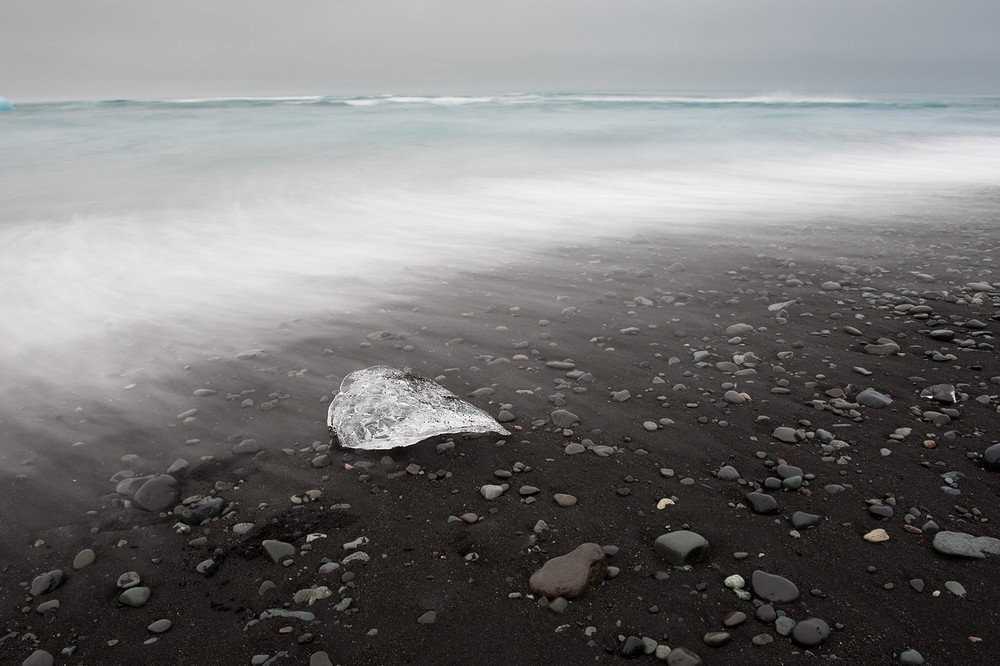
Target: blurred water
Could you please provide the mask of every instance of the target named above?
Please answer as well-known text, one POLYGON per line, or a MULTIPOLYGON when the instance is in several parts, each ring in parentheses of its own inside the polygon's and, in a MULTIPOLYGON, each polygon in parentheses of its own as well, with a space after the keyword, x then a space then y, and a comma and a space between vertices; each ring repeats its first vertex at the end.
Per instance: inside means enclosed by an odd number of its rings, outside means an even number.
MULTIPOLYGON (((922 206, 928 200, 1000 183, 1000 98, 950 99, 765 96, 705 98, 658 95, 519 95, 470 97, 304 98, 26 103, 0 115, 0 340, 0 367, 10 367, 91 349, 111 333, 154 324, 167 341, 209 331, 235 340, 256 321, 333 307, 358 307, 370 293, 363 285, 398 278, 401 266, 455 262, 473 267, 492 263, 499 254, 650 229, 704 228, 707 232, 726 224, 791 224, 826 215, 873 215, 922 206), (343 285, 332 303, 330 292, 310 285, 343 285)), ((54 360, 45 373, 65 365, 54 360)))

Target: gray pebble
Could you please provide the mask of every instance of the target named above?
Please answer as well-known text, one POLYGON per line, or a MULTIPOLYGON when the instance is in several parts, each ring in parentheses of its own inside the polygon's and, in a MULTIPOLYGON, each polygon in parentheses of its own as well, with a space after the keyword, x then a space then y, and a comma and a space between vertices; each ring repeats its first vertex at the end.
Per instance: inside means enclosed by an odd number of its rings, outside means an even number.
POLYGON ((167 619, 160 619, 151 623, 147 628, 150 632, 158 634, 168 631, 172 626, 172 622, 167 619))

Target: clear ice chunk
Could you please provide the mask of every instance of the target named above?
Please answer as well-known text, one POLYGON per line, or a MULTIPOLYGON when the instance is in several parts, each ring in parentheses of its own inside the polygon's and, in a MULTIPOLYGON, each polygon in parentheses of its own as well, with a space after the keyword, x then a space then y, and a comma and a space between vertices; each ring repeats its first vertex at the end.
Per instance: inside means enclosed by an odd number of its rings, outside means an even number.
POLYGON ((504 435, 510 434, 488 413, 466 402, 435 382, 410 372, 386 366, 376 366, 352 372, 343 381, 339 392, 334 398, 328 410, 328 425, 332 435, 336 436, 342 446, 348 448, 378 450, 412 445, 429 438, 443 434, 495 432, 504 435))

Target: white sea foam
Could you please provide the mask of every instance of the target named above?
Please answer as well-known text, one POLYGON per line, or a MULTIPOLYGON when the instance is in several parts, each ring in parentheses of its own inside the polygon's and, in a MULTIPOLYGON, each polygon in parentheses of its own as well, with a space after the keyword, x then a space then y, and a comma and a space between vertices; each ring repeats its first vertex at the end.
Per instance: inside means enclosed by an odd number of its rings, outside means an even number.
POLYGON ((742 103, 703 108, 633 104, 634 99, 684 100, 675 96, 545 96, 524 94, 492 97, 282 98, 282 113, 241 101, 177 104, 168 108, 137 105, 42 105, 6 115, 2 144, 9 163, 20 165, 0 182, 0 199, 7 203, 0 222, 0 293, 4 293, 0 366, 40 368, 56 377, 68 357, 90 356, 107 366, 127 356, 114 349, 96 350, 103 339, 120 345, 134 328, 155 328, 165 344, 212 340, 251 347, 260 327, 318 311, 364 307, 401 277, 405 265, 478 264, 560 243, 654 228, 713 226, 721 222, 779 224, 827 215, 868 215, 922 205, 925 196, 995 185, 1000 171, 1000 142, 995 104, 975 107, 794 106, 777 117, 742 103), (558 97, 559 113, 550 113, 545 104, 558 97), (381 105, 376 114, 364 110, 368 103, 381 105))

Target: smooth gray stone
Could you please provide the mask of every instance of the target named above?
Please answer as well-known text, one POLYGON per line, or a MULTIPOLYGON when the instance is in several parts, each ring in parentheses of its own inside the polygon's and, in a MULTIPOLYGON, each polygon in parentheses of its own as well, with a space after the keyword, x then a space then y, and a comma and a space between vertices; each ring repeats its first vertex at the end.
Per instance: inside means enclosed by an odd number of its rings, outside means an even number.
POLYGON ((909 649, 900 654, 900 663, 909 666, 919 666, 925 663, 925 660, 921 653, 914 649, 909 649))
POLYGON ((1000 555, 1000 540, 992 537, 976 537, 966 533, 947 531, 939 531, 934 537, 932 544, 935 550, 943 554, 948 555, 982 559, 989 555, 1000 555))
POLYGON ((262 542, 262 546, 265 551, 272 560, 277 563, 286 558, 294 555, 296 551, 295 547, 291 544, 285 542, 274 540, 266 540, 262 542))
POLYGON ((704 666, 703 660, 694 652, 687 648, 678 646, 673 648, 667 658, 666 662, 668 666, 704 666))
POLYGON ((641 638, 634 636, 628 636, 620 648, 621 655, 627 658, 639 656, 639 655, 644 653, 645 645, 641 638))
POLYGON ((951 592, 955 595, 959 597, 964 597, 967 593, 966 589, 961 584, 956 581, 946 581, 944 585, 951 592))
POLYGON ((796 600, 799 596, 799 591, 796 585, 789 580, 781 576, 765 572, 757 569, 752 575, 751 581, 753 592, 759 597, 774 603, 788 603, 796 600))
POLYGON ((787 616, 781 616, 776 618, 775 623, 775 629, 778 634, 782 636, 789 636, 793 631, 796 624, 794 620, 787 616))
POLYGON ((772 436, 780 441, 788 443, 795 443, 799 441, 796 430, 786 426, 780 426, 773 431, 772 436))
POLYGON ((147 482, 155 477, 152 475, 137 477, 131 477, 123 479, 116 484, 115 492, 123 496, 131 497, 147 482))
POLYGON ((791 517, 791 523, 795 529, 804 529, 818 525, 822 521, 822 516, 808 513, 800 511, 796 511, 791 517))
POLYGON ((143 586, 128 588, 119 597, 119 602, 125 605, 138 608, 144 605, 149 599, 151 595, 150 588, 143 586))
POLYGON ((774 622, 777 617, 774 607, 770 604, 763 604, 756 610, 755 615, 758 620, 765 623, 769 623, 774 622))
POLYGON ((945 341, 949 341, 953 340, 956 336, 955 331, 948 329, 935 329, 937 330, 932 330, 929 334, 930 337, 936 340, 945 341))
POLYGON ((745 499, 752 511, 758 514, 765 515, 772 515, 778 512, 778 502, 770 495, 759 492, 753 492, 746 495, 745 499))
POLYGON ((746 403, 746 398, 738 392, 734 390, 729 390, 724 394, 723 399, 728 403, 737 405, 746 403))
POLYGON ((172 626, 172 622, 167 619, 161 619, 153 622, 147 627, 148 631, 158 634, 168 631, 172 626))
POLYGON ((29 589, 30 596, 36 596, 53 591, 64 583, 66 579, 64 572, 60 569, 56 569, 38 576, 34 578, 29 589))
POLYGON ((871 388, 867 388, 856 396, 856 402, 861 405, 872 408, 883 408, 893 403, 891 398, 871 388))
POLYGON ((786 478, 782 482, 782 486, 790 490, 797 490, 802 487, 803 481, 802 476, 794 476, 786 478))
POLYGON ((871 344, 865 345, 864 350, 866 354, 877 356, 888 356, 897 354, 900 350, 900 348, 897 344, 889 342, 891 343, 877 344, 871 344))
POLYGON ((740 476, 739 472, 734 467, 727 465, 721 468, 717 473, 717 478, 724 481, 730 481, 737 480, 740 476))
POLYGON ((567 429, 572 427, 576 424, 580 423, 580 418, 575 414, 567 410, 559 409, 552 412, 551 419, 554 425, 560 428, 567 429))
POLYGON ((504 489, 501 485, 491 484, 481 486, 480 491, 482 496, 489 501, 499 497, 504 493, 504 489))
POLYGON ((311 654, 310 658, 309 666, 333 666, 333 664, 326 652, 322 651, 311 654))
POLYGON ((256 440, 250 439, 245 439, 232 447, 232 452, 237 455, 247 455, 254 454, 262 450, 261 445, 256 440))
POLYGON ((823 620, 819 618, 809 618, 797 623, 792 632, 792 639, 801 646, 810 647, 816 646, 822 643, 829 637, 830 631, 829 625, 823 620))
POLYGON ((893 517, 894 511, 892 507, 888 505, 872 505, 867 509, 871 515, 879 519, 888 519, 893 517))
POLYGON ((119 576, 116 582, 116 586, 122 589, 126 589, 138 586, 141 582, 141 577, 136 571, 128 571, 119 576))
POLYGON ((720 647, 728 643, 731 639, 731 635, 729 632, 719 631, 707 632, 703 637, 703 642, 710 647, 720 647))
POLYGON ((804 473, 802 469, 797 466, 780 464, 776 467, 775 471, 781 479, 785 479, 796 476, 802 477, 804 473))
POLYGON ((672 565, 679 566, 694 564, 705 560, 708 556, 710 549, 709 542, 702 536, 694 532, 686 530, 680 530, 659 536, 654 543, 654 550, 665 560, 672 565))
POLYGON ((133 500, 140 507, 153 513, 158 513, 169 509, 176 505, 180 498, 180 487, 175 478, 169 475, 158 475, 144 483, 135 493, 133 500))
POLYGON ((993 471, 1000 471, 1000 443, 994 444, 986 449, 983 454, 983 462, 986 469, 993 471))
POLYGON ((21 662, 21 666, 52 666, 55 662, 54 657, 46 651, 42 650, 35 650, 34 652, 21 662))
POLYGON ((430 610, 422 614, 419 618, 418 616, 417 622, 421 624, 433 624, 436 620, 436 611, 430 610))

